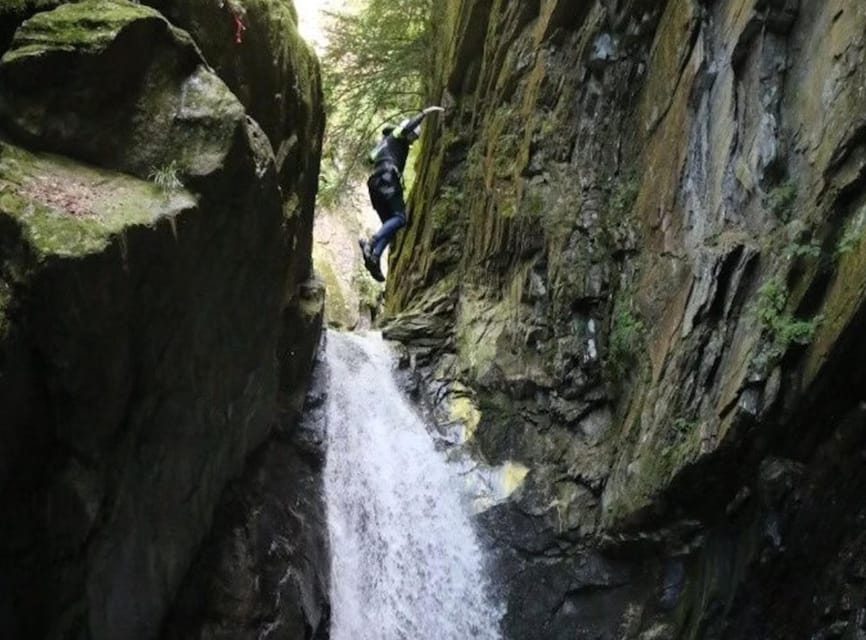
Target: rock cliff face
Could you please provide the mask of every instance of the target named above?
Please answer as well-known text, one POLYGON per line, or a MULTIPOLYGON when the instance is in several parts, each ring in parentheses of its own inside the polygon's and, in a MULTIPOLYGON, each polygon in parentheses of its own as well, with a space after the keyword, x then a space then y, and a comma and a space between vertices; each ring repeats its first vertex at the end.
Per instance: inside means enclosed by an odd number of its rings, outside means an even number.
POLYGON ((509 499, 481 514, 500 552, 499 571, 510 607, 504 624, 511 638, 858 638, 866 636, 864 581, 864 377, 857 363, 866 353, 866 338, 860 328, 866 309, 866 137, 866 8, 843 0, 800 2, 796 0, 605 0, 577 3, 560 0, 454 0, 436 4, 437 46, 429 99, 454 106, 438 130, 427 132, 409 226, 393 254, 387 301, 392 320, 387 334, 405 342, 444 416, 462 418, 467 442, 487 463, 523 465, 529 471, 509 499))
POLYGON ((216 505, 228 481, 240 475, 247 457, 275 431, 289 435, 300 411, 321 325, 321 289, 309 280, 312 216, 323 122, 317 62, 296 34, 293 8, 289 2, 182 2, 143 4, 95 0, 73 3, 25 0, 0 6, 0 439, 0 507, 5 515, 0 535, 0 634, 5 638, 154 638, 212 522, 216 505), (237 23, 247 27, 237 42, 237 23))

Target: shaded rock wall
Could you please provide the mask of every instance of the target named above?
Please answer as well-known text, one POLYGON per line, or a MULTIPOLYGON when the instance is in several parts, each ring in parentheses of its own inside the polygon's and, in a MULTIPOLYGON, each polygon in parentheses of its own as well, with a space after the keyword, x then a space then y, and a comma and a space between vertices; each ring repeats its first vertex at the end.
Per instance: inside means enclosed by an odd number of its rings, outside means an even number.
POLYGON ((862 376, 857 365, 866 343, 857 328, 864 311, 864 222, 863 105, 864 10, 850 3, 777 0, 586 2, 469 0, 437 4, 437 45, 429 99, 453 105, 440 129, 427 132, 409 226, 393 254, 388 289, 389 335, 409 343, 414 361, 447 417, 469 420, 469 444, 489 463, 519 462, 531 470, 510 501, 481 514, 497 544, 509 602, 506 625, 514 638, 625 637, 768 638, 860 636, 865 602, 858 578, 861 506, 855 496, 862 481, 862 376), (827 589, 832 570, 850 563, 845 585, 827 589))
MULTIPOLYGON (((301 407, 321 325, 321 292, 310 278, 310 244, 315 185, 323 119, 316 61, 295 32, 290 3, 248 4, 245 19, 254 35, 271 24, 273 37, 244 43, 274 62, 267 78, 220 74, 195 24, 171 23, 154 9, 133 3, 90 0, 78 3, 22 2, 0 8, 2 31, 13 33, 0 60, 0 424, 0 502, 6 518, 0 536, 0 633, 3 637, 154 638, 206 532, 226 483, 240 474, 246 459, 276 428, 289 433, 301 407), (281 96, 277 107, 259 104, 264 93, 281 96), (259 93, 243 93, 242 83, 259 93)), ((242 56, 241 70, 258 64, 242 56)))
POLYGON ((199 640, 223 638, 256 640, 260 638, 322 640, 328 637, 330 611, 328 599, 329 561, 322 484, 325 458, 326 398, 327 366, 320 360, 316 364, 312 386, 304 407, 304 417, 299 427, 270 440, 253 456, 243 477, 230 487, 215 516, 215 526, 180 593, 162 637, 166 640, 199 640))

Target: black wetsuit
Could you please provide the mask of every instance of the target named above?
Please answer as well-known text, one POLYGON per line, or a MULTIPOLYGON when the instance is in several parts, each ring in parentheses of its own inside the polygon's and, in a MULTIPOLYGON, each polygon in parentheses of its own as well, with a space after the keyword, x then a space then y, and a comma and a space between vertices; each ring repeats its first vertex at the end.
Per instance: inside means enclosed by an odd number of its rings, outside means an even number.
POLYGON ((402 181, 402 175, 405 168, 410 146, 416 137, 414 132, 424 118, 426 114, 420 113, 407 122, 392 130, 387 130, 382 139, 370 155, 370 161, 373 165, 373 170, 367 182, 371 203, 384 224, 371 239, 371 248, 374 259, 378 260, 384 250, 391 241, 398 230, 406 224, 406 211, 402 181))

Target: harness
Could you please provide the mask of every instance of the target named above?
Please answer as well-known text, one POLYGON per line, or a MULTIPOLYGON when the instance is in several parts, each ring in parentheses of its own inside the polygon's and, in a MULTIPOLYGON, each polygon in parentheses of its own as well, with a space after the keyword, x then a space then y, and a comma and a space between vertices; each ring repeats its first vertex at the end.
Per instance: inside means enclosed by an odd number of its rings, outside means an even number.
POLYGON ((396 176, 402 188, 403 185, 403 176, 396 164, 389 159, 384 159, 375 163, 373 174, 378 177, 393 172, 396 176))

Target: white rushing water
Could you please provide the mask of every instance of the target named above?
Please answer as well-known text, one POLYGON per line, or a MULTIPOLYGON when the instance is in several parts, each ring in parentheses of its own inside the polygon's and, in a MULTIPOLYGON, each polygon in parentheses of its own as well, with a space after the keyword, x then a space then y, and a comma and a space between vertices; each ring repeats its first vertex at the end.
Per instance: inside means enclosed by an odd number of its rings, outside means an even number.
POLYGON ((469 511, 456 470, 436 449, 424 424, 400 391, 392 374, 392 355, 380 337, 328 333, 327 358, 330 374, 328 397, 328 448, 325 482, 332 555, 331 590, 332 640, 497 640, 500 636, 498 629, 499 612, 488 597, 483 554, 470 522, 469 511))

